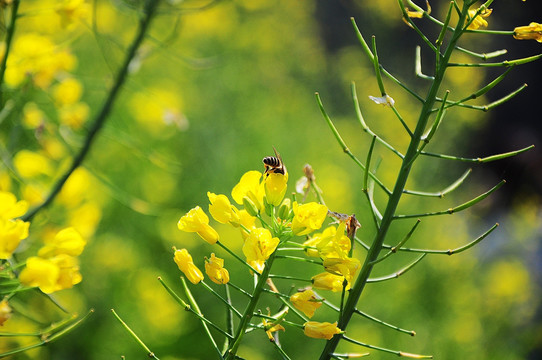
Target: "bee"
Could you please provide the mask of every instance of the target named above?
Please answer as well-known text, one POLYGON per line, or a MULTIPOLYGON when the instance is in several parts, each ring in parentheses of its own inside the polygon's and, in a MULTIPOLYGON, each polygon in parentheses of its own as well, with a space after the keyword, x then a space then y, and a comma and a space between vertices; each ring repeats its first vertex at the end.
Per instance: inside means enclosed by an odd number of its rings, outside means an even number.
POLYGON ((264 175, 266 175, 272 173, 277 173, 282 174, 284 175, 287 171, 285 166, 282 161, 282 159, 280 155, 274 147, 273 146, 274 153, 275 151, 275 156, 268 156, 263 158, 263 162, 265 169, 264 175))

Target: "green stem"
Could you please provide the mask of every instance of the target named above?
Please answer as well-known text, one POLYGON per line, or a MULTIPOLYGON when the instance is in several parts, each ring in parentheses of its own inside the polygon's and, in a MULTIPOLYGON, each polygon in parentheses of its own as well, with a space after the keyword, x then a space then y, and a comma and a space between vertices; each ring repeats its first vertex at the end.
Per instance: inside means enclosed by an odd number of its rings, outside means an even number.
MULTIPOLYGON (((461 15, 458 20, 458 24, 447 47, 435 72, 435 78, 429 90, 424 102, 412 137, 404 158, 392 193, 390 196, 379 227, 372 244, 369 250, 357 280, 351 290, 338 323, 339 329, 346 329, 351 318, 355 311, 356 306, 373 268, 373 262, 378 259, 381 250, 388 231, 394 219, 396 210, 402 195, 412 167, 411 160, 417 156, 418 152, 418 147, 427 124, 448 64, 454 48, 462 33, 461 26, 464 22, 467 14, 468 7, 464 4, 461 15)), ((336 336, 328 340, 320 356, 320 360, 330 360, 330 355, 334 353, 342 336, 336 336)), ((401 1, 398 0, 401 6, 401 1)))
POLYGON ((232 342, 229 348, 224 356, 225 360, 234 360, 244 334, 251 320, 254 315, 254 311, 265 286, 274 260, 276 255, 276 250, 269 258, 266 263, 266 265, 259 277, 255 287, 250 301, 247 305, 237 329, 232 342))
POLYGON ((145 344, 137 335, 120 317, 115 311, 114 309, 110 309, 116 319, 118 320, 125 329, 144 350, 149 358, 158 359, 155 355, 145 344))
POLYGON ((71 165, 68 169, 56 182, 45 200, 39 205, 30 211, 21 218, 25 221, 29 221, 42 209, 49 205, 59 193, 70 176, 83 162, 90 150, 96 136, 103 126, 110 113, 120 91, 127 78, 129 66, 132 60, 136 55, 138 49, 142 43, 151 22, 156 12, 160 0, 147 0, 143 11, 143 15, 140 20, 138 30, 134 39, 127 53, 123 63, 116 77, 115 81, 105 101, 100 110, 95 117, 94 121, 88 131, 84 144, 72 161, 71 165))
POLYGON ((16 24, 18 7, 19 7, 20 0, 14 0, 11 5, 11 9, 10 22, 8 27, 6 31, 5 48, 5 52, 2 60, 0 64, 0 106, 3 107, 3 100, 4 90, 2 89, 4 80, 5 73, 7 65, 7 60, 9 55, 16 24))

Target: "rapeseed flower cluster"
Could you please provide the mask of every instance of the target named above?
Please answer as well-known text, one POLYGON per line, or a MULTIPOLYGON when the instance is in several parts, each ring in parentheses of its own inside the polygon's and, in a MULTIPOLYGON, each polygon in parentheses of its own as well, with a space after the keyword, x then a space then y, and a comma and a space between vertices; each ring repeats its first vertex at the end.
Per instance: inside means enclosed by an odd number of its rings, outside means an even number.
POLYGON ((70 288, 82 281, 82 277, 79 271, 79 265, 77 257, 81 254, 86 244, 86 242, 76 230, 70 227, 60 231, 38 251, 38 256, 29 257, 26 261, 26 266, 20 273, 19 278, 22 284, 33 287, 35 286, 45 293, 50 293, 64 289, 70 288))
MULTIPOLYGON (((349 289, 361 265, 359 260, 352 257, 351 251, 352 247, 351 240, 347 235, 347 221, 342 221, 337 225, 330 225, 319 233, 328 215, 328 207, 318 202, 299 203, 295 197, 285 198, 287 189, 288 173, 285 169, 273 172, 273 168, 267 164, 265 173, 253 170, 244 173, 231 192, 231 199, 224 194, 207 193, 209 201, 208 210, 212 218, 219 223, 227 224, 240 229, 242 242, 242 256, 234 255, 247 266, 256 277, 269 276, 273 260, 279 250, 285 250, 293 244, 306 253, 307 261, 314 262, 310 257, 318 257, 321 261, 323 273, 314 274, 307 281, 312 282, 312 287, 303 288, 288 298, 290 306, 300 311, 308 318, 312 318, 325 300, 312 289, 327 290, 337 292, 349 289)), ((219 246, 232 253, 212 225, 209 218, 202 207, 196 206, 180 218, 177 225, 180 230, 187 232, 195 232, 210 245, 219 246)), ((174 259, 179 268, 190 282, 197 284, 203 280, 204 276, 186 249, 176 250, 174 259)), ((302 325, 305 335, 315 338, 328 339, 342 332, 335 323, 308 321, 302 325)), ((224 268, 224 260, 213 255, 205 260, 206 275, 217 284, 227 284, 230 280, 229 272, 224 268)), ((271 340, 271 333, 284 329, 279 320, 271 322, 264 319, 263 328, 271 340)), ((308 190, 309 184, 303 190, 308 190)))
MULTIPOLYGON (((16 264, 13 259, 13 255, 20 247, 21 242, 29 237, 30 222, 19 219, 27 212, 29 205, 27 201, 18 199, 13 193, 6 191, 0 191, 0 259, 3 265, 0 271, 2 275, 0 286, 3 292, 7 294, 17 286, 37 287, 46 294, 69 288, 82 281, 77 257, 81 254, 85 246, 86 242, 76 229, 72 227, 62 229, 49 238, 45 235, 45 243, 37 252, 36 256, 30 256, 21 264, 16 264)), ((11 317, 11 308, 8 303, 8 299, 4 298, 0 303, 0 327, 11 317)))

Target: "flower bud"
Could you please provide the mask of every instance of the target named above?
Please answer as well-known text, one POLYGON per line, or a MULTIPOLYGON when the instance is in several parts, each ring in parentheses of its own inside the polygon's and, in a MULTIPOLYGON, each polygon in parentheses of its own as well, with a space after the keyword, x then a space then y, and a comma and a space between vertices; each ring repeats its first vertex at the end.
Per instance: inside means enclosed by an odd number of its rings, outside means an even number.
POLYGON ((218 241, 219 237, 218 233, 209 225, 209 219, 207 216, 199 206, 192 209, 179 220, 178 225, 179 230, 190 232, 195 232, 206 241, 211 244, 214 244, 218 241))
POLYGON ((190 282, 194 284, 198 284, 202 280, 204 279, 202 272, 197 267, 193 262, 193 260, 191 256, 186 249, 181 249, 179 250, 175 250, 174 256, 174 260, 178 267, 184 274, 190 282))
POLYGON ((248 214, 255 217, 258 216, 259 212, 258 209, 254 203, 251 199, 245 196, 242 200, 244 207, 248 214))
POLYGON ((329 340, 336 334, 342 333, 342 330, 337 327, 337 322, 332 324, 327 322, 319 322, 309 321, 304 324, 304 332, 306 336, 319 339, 325 339, 329 340))
POLYGON ((288 198, 287 198, 283 200, 278 212, 278 218, 285 220, 289 219, 290 215, 291 207, 291 200, 288 198))

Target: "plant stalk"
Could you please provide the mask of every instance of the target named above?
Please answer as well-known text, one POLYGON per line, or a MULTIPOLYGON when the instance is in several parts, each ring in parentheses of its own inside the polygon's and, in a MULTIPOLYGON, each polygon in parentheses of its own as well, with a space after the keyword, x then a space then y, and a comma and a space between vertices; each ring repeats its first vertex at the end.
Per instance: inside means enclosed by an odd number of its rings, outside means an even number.
MULTIPOLYGON (((349 322, 356 309, 357 304, 373 268, 375 262, 378 258, 388 231, 394 219, 394 215, 402 195, 412 167, 412 161, 418 154, 418 147, 420 143, 427 124, 448 64, 452 53, 458 40, 462 34, 461 26, 457 26, 435 73, 435 77, 424 102, 417 124, 401 166, 395 185, 384 212, 380 226, 367 255, 357 280, 351 290, 338 322, 338 327, 343 330, 347 328, 349 322)), ((328 340, 320 356, 319 360, 330 360, 332 355, 335 351, 342 336, 335 336, 330 340, 328 340)), ((463 24, 467 15, 468 6, 464 4, 458 24, 463 24)))
POLYGON ((130 63, 136 55, 154 16, 160 0, 147 0, 143 12, 136 35, 128 51, 121 67, 117 74, 113 85, 105 101, 88 131, 85 141, 82 147, 74 158, 70 167, 57 181, 44 201, 24 215, 21 219, 24 221, 29 221, 41 210, 50 204, 58 194, 70 176, 83 162, 90 150, 93 142, 96 136, 103 126, 123 85, 127 78, 130 63))

